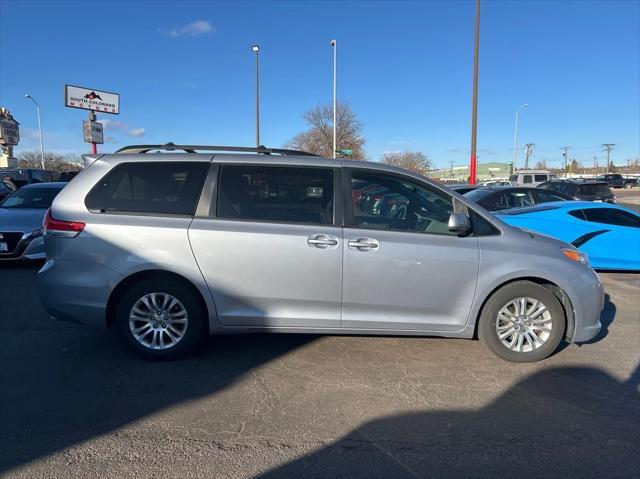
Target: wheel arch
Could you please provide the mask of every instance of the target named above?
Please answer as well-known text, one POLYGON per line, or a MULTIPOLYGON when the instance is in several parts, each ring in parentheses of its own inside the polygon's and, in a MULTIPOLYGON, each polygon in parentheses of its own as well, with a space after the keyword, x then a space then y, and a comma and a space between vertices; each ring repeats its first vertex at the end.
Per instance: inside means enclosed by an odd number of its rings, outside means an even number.
POLYGON ((179 281, 185 285, 195 294, 205 318, 209 318, 209 310, 206 302, 201 292, 192 281, 177 273, 164 270, 151 269, 136 272, 122 279, 115 287, 112 291, 107 302, 105 318, 105 324, 107 328, 111 327, 115 321, 116 317, 116 310, 118 301, 126 290, 132 285, 140 281, 148 279, 166 278, 179 281))
POLYGON ((475 321, 473 337, 478 338, 478 328, 479 320, 489 299, 499 290, 509 284, 520 281, 529 281, 549 289, 559 301, 565 313, 566 323, 564 335, 565 339, 571 342, 574 336, 575 328, 575 317, 573 305, 568 295, 559 285, 548 279, 538 276, 521 276, 506 280, 494 288, 485 296, 474 320, 475 321))

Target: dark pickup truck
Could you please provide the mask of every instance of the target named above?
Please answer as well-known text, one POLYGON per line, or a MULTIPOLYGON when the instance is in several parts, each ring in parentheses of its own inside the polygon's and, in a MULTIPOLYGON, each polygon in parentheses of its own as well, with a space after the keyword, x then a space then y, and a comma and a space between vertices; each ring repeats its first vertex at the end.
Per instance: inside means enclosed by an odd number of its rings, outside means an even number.
POLYGON ((611 173, 598 176, 597 179, 599 181, 605 181, 612 188, 630 188, 638 185, 638 179, 634 178, 625 178, 620 174, 615 174, 611 173))

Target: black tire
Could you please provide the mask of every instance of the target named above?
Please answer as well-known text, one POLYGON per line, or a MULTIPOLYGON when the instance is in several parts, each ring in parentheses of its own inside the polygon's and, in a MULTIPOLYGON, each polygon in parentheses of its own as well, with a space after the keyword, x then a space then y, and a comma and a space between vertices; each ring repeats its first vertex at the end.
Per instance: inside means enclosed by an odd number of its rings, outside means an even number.
POLYGON ((128 288, 119 300, 116 309, 116 326, 125 343, 136 353, 150 359, 162 360, 175 359, 183 356, 193 351, 207 334, 207 316, 195 291, 186 284, 178 279, 163 277, 144 279, 128 288), (162 293, 170 295, 179 301, 186 311, 186 326, 183 337, 172 346, 165 349, 153 349, 142 344, 135 337, 130 327, 129 315, 135 303, 141 298, 150 293, 162 293))
POLYGON ((566 319, 563 307, 553 293, 541 285, 528 281, 516 281, 501 288, 490 297, 483 308, 478 325, 478 335, 481 341, 485 345, 497 356, 507 361, 522 363, 539 361, 548 357, 557 349, 565 333, 566 319), (547 309, 551 316, 551 330, 546 340, 536 349, 529 351, 515 351, 503 344, 498 336, 496 328, 499 312, 511 301, 519 298, 530 298, 542 302, 547 309))

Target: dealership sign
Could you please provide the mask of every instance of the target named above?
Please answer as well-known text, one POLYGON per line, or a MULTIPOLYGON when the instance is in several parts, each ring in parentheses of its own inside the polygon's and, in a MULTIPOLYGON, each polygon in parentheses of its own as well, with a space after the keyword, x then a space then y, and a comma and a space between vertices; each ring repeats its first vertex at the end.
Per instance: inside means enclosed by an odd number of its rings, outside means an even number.
POLYGON ((20 139, 19 132, 19 123, 15 120, 7 109, 3 108, 0 111, 0 145, 13 146, 18 144, 20 139))
POLYGON ((65 106, 75 108, 110 114, 119 114, 119 106, 120 95, 115 93, 108 92, 92 89, 70 85, 65 85, 65 106))
POLYGON ((83 123, 84 142, 91 143, 102 144, 104 143, 103 134, 103 127, 102 123, 86 120, 83 123))

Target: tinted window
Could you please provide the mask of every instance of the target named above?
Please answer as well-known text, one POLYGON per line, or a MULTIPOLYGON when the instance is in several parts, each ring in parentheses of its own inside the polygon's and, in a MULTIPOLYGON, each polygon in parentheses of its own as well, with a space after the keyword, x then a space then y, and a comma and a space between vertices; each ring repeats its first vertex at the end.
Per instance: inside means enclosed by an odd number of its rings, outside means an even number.
POLYGON ((109 172, 89 193, 85 202, 88 209, 95 211, 193 215, 209 164, 202 162, 163 162, 122 163, 109 172))
POLYGON ((539 204, 540 203, 566 200, 568 199, 555 193, 544 189, 540 189, 536 191, 538 199, 539 204))
POLYGON ((453 208, 451 197, 434 189, 419 185, 407 180, 391 176, 354 172, 352 178, 352 199, 354 222, 354 226, 373 229, 435 233, 440 234, 452 234, 448 228, 448 221, 453 208))
POLYGON ((527 184, 528 183, 532 183, 532 176, 530 175, 524 175, 523 178, 523 183, 527 184))
POLYGON ((540 188, 543 188, 556 191, 561 191, 563 185, 559 182, 546 182, 537 186, 540 188))
POLYGON ((496 198, 495 203, 495 210, 501 210, 513 208, 517 208, 531 206, 535 204, 532 197, 531 192, 527 190, 523 191, 517 190, 509 190, 499 194, 496 198))
POLYGON ((2 204, 2 208, 17 209, 46 209, 50 207, 52 202, 55 197, 61 190, 61 188, 23 188, 10 195, 2 204))
POLYGON ((518 178, 518 177, 517 173, 516 175, 512 175, 509 177, 509 181, 513 182, 517 182, 518 178))
POLYGON ((613 225, 640 228, 640 216, 638 216, 626 211, 613 208, 590 208, 582 210, 582 211, 587 221, 613 225))
POLYGON ((604 184, 592 184, 580 185, 578 188, 578 194, 586 196, 597 196, 608 195, 612 193, 608 185, 603 183, 604 184))
POLYGON ((548 177, 546 174, 542 174, 544 175, 534 175, 534 178, 535 182, 542 182, 547 181, 548 177))
POLYGON ((221 218, 324 225, 333 224, 333 170, 328 168, 304 168, 224 165, 221 169, 217 199, 217 216, 221 218))
POLYGON ((34 183, 39 183, 45 181, 46 181, 45 176, 46 171, 45 173, 43 170, 32 170, 31 173, 31 181, 34 183))
POLYGON ((578 219, 587 221, 584 215, 583 210, 571 210, 573 211, 569 211, 568 214, 578 219))

